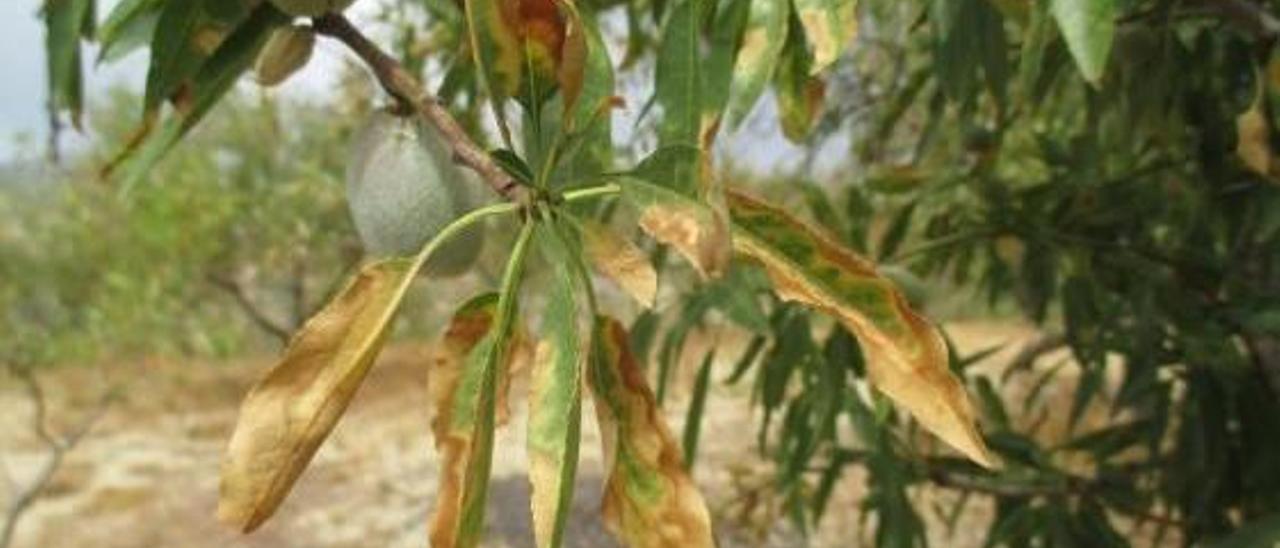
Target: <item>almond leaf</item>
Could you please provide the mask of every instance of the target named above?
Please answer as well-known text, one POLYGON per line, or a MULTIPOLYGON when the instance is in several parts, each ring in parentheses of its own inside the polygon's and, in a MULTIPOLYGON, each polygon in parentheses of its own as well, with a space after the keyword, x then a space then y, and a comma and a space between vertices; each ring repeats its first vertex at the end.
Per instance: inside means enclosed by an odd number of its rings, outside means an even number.
POLYGON ((729 201, 735 224, 734 249, 764 266, 778 295, 785 300, 800 302, 832 316, 859 339, 867 359, 867 371, 872 384, 908 411, 928 430, 978 463, 991 468, 996 465, 975 425, 975 416, 961 382, 949 370, 947 349, 937 329, 913 311, 905 298, 892 282, 875 271, 874 265, 778 209, 740 193, 732 193, 729 201))
POLYGON ((273 514, 349 404, 381 348, 391 320, 413 278, 414 262, 408 259, 394 259, 367 265, 328 305, 307 322, 286 348, 283 358, 247 395, 223 462, 218 518, 249 533, 273 514))
POLYGON ((592 313, 579 254, 573 252, 560 227, 543 222, 536 234, 536 240, 547 262, 553 269, 547 304, 543 316, 539 343, 531 374, 527 436, 531 490, 531 506, 535 536, 539 547, 556 547, 562 544, 565 524, 571 505, 578 458, 581 416, 581 377, 590 351, 592 313))
POLYGON ((600 428, 608 477, 606 483, 602 510, 606 525, 625 545, 635 548, 654 547, 714 547, 709 515, 704 500, 684 468, 679 446, 664 420, 642 371, 629 350, 627 333, 621 324, 614 319, 602 318, 598 321, 592 361, 588 376, 600 428))
POLYGON ((596 269, 611 279, 629 295, 645 308, 651 308, 655 305, 657 289, 657 273, 646 254, 633 243, 606 225, 590 221, 584 221, 582 233, 585 252, 596 269))

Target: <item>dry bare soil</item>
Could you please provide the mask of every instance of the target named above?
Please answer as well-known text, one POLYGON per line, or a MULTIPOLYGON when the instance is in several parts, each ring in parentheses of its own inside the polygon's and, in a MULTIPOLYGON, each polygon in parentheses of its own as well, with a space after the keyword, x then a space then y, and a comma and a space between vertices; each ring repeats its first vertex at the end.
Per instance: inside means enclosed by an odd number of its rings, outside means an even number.
MULTIPOLYGON (((439 466, 429 433, 428 379, 424 369, 428 347, 401 344, 386 351, 347 414, 276 516, 258 531, 245 537, 214 520, 220 454, 233 426, 239 401, 253 380, 272 364, 270 357, 229 363, 150 362, 113 365, 107 369, 113 381, 125 381, 123 395, 69 458, 18 529, 17 547, 306 547, 425 546, 427 517, 432 507, 439 466)), ((754 451, 755 426, 745 389, 716 385, 712 392, 694 477, 707 495, 722 546, 864 546, 874 524, 859 521, 858 505, 864 492, 864 476, 856 471, 845 476, 818 531, 806 541, 788 528, 767 495, 767 467, 754 451)), ((522 385, 513 387, 512 420, 499 434, 487 521, 487 546, 532 546, 524 457, 522 385)), ((597 518, 603 473, 595 420, 584 420, 582 459, 568 537, 572 547, 614 546, 597 518)), ((45 455, 30 428, 31 406, 7 377, 0 386, 0 457, 11 480, 22 481, 33 474, 45 455)), ((95 401, 102 382, 96 370, 67 367, 44 373, 54 425, 71 422, 95 401)), ((1008 346, 989 365, 994 371, 1036 332, 1020 325, 969 322, 948 326, 963 353, 1005 342, 1008 346)), ((945 536, 939 526, 930 535, 941 546, 976 546, 984 527, 960 527, 954 536, 945 536)), ((678 388, 666 409, 671 423, 678 433, 687 401, 684 391, 678 388)), ((965 520, 979 523, 987 507, 976 503, 965 520)), ((923 500, 949 495, 924 488, 913 494, 923 500)), ((687 386, 693 373, 684 371, 680 382, 687 386)), ((1049 389, 1069 393, 1070 384, 1049 389)), ((695 347, 687 357, 701 356, 695 347)))

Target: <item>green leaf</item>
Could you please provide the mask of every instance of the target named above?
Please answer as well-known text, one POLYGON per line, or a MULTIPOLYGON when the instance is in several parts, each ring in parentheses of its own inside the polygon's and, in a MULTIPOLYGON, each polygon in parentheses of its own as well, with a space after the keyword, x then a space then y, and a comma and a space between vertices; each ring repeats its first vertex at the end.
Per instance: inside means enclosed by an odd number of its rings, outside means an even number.
POLYGON ((594 402, 604 448, 604 462, 609 463, 602 510, 606 526, 623 544, 631 546, 674 546, 708 548, 714 546, 709 514, 704 501, 681 463, 680 449, 665 422, 643 373, 627 347, 628 337, 621 324, 612 319, 599 318, 588 382, 594 402))
POLYGON ((1116 7, 1115 0, 1051 0, 1051 11, 1072 55, 1086 80, 1096 86, 1100 85, 1110 55, 1115 32, 1116 7))
POLYGON ((544 309, 537 350, 530 377, 528 430, 529 472, 532 490, 531 502, 535 535, 539 547, 561 546, 566 521, 571 507, 580 436, 581 404, 581 373, 587 366, 591 345, 593 317, 580 250, 576 250, 562 227, 543 221, 535 231, 535 242, 551 271, 547 305, 544 309))
POLYGON ((735 64, 750 10, 751 0, 722 0, 717 9, 710 39, 710 51, 704 66, 705 78, 703 116, 708 119, 719 120, 728 103, 731 83, 735 64))
POLYGON ((514 178, 527 186, 533 186, 535 175, 529 165, 518 155, 509 149, 502 148, 490 151, 490 155, 499 166, 506 172, 514 177, 514 178))
POLYGON ((98 31, 97 38, 101 46, 98 62, 111 62, 119 59, 140 47, 150 43, 156 27, 160 12, 164 4, 161 0, 123 0, 114 8, 98 31))
POLYGON ((392 319, 420 263, 407 259, 395 259, 368 265, 294 336, 279 363, 247 394, 223 461, 218 514, 220 519, 248 533, 258 527, 274 513, 345 410, 379 353, 392 319))
POLYGON ((794 0, 798 19, 802 25, 809 48, 813 54, 813 60, 809 74, 815 74, 823 70, 836 60, 842 51, 855 37, 858 29, 856 14, 857 0, 794 0))
POLYGON ((734 247, 737 252, 762 264, 772 280, 775 292, 785 300, 796 301, 832 316, 857 337, 865 354, 868 374, 872 384, 914 415, 923 426, 979 464, 993 467, 995 463, 975 426, 974 413, 962 386, 948 368, 946 347, 936 328, 912 310, 899 290, 875 270, 875 266, 778 209, 736 192, 729 198, 734 221, 734 247))
POLYGON ((510 355, 516 318, 515 309, 526 256, 533 231, 532 224, 526 223, 515 243, 503 277, 502 289, 492 314, 493 319, 481 328, 477 319, 484 302, 474 302, 455 317, 455 326, 459 324, 459 316, 467 326, 458 329, 466 335, 466 342, 479 340, 471 345, 450 343, 451 328, 444 343, 445 350, 456 349, 453 359, 440 360, 434 371, 436 391, 436 416, 432 426, 443 463, 436 507, 430 526, 431 546, 472 547, 478 545, 483 530, 484 516, 493 452, 498 378, 510 355), (483 333, 483 338, 476 337, 475 333, 483 333))
POLYGON ((700 436, 700 430, 710 384, 711 371, 715 356, 715 348, 707 352, 696 378, 687 414, 682 441, 684 462, 687 469, 691 469, 696 458, 698 441, 700 436))
MULTIPOLYGON (((654 81, 656 102, 663 110, 663 116, 659 130, 659 142, 665 145, 681 143, 688 144, 700 144, 702 103, 701 94, 702 83, 699 28, 702 0, 680 0, 671 10, 663 29, 661 43, 657 52, 654 81)), ((681 171, 681 178, 693 178, 696 173, 696 165, 691 169, 681 171)))
MULTIPOLYGON (((189 96, 161 126, 157 132, 143 133, 144 139, 124 151, 115 162, 126 162, 121 166, 126 190, 134 185, 188 132, 214 107, 245 71, 249 69, 274 29, 288 23, 291 18, 277 10, 269 3, 263 3, 219 45, 217 49, 191 78, 189 96)), ((107 169, 114 172, 117 165, 107 169)))
POLYGON ((803 41, 799 35, 798 28, 793 25, 774 78, 780 120, 784 135, 793 142, 802 143, 806 139, 818 120, 825 94, 825 82, 811 75, 811 66, 816 62, 810 55, 803 41))
POLYGON ((731 128, 737 128, 751 111, 773 74, 787 40, 788 23, 791 3, 787 0, 753 0, 747 24, 735 65, 727 115, 731 128))
POLYGON ((701 150, 694 144, 670 144, 659 148, 639 163, 629 174, 652 184, 671 189, 687 196, 695 196, 697 192, 696 181, 681 174, 695 168, 701 157, 701 150))
POLYGON ((69 110, 74 127, 79 128, 83 99, 80 38, 92 36, 93 22, 93 0, 58 0, 46 1, 42 14, 46 28, 47 80, 51 102, 56 111, 69 110))

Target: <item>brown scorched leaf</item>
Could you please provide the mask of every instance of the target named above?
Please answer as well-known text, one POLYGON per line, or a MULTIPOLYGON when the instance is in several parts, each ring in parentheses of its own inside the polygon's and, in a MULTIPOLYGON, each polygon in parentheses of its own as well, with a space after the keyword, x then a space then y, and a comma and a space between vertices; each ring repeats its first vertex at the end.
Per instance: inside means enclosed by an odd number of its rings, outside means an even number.
POLYGON ((657 274, 647 255, 634 244, 608 226, 596 222, 584 221, 582 230, 584 247, 587 255, 596 269, 614 281, 629 295, 646 308, 652 308, 655 304, 657 289, 657 274))
POLYGON ((414 262, 407 259, 394 259, 367 265, 330 303, 307 322, 286 348, 283 358, 247 395, 223 462, 218 518, 249 533, 273 514, 345 410, 379 352, 391 320, 414 274, 414 262))
POLYGON ((640 213, 639 224, 652 238, 672 246, 693 265, 700 275, 706 278, 719 278, 726 270, 731 257, 730 230, 722 215, 717 215, 716 210, 701 201, 671 189, 636 179, 628 179, 622 186, 624 199, 628 200, 640 213))
POLYGON ((684 547, 696 548, 715 546, 709 515, 703 499, 682 464, 680 449, 664 420, 642 371, 628 348, 628 336, 623 326, 614 319, 602 318, 598 321, 591 366, 588 376, 600 428, 608 477, 606 481, 603 510, 606 527, 625 544, 633 548, 684 547))
POLYGON ((734 249, 764 266, 780 298, 805 304, 838 319, 859 340, 866 355, 869 380, 896 403, 906 408, 923 426, 979 464, 990 467, 996 465, 976 427, 973 410, 960 381, 949 371, 946 347, 937 329, 911 309, 906 299, 891 281, 877 273, 874 266, 819 232, 798 221, 781 210, 742 194, 734 193, 729 198, 735 226, 734 249))

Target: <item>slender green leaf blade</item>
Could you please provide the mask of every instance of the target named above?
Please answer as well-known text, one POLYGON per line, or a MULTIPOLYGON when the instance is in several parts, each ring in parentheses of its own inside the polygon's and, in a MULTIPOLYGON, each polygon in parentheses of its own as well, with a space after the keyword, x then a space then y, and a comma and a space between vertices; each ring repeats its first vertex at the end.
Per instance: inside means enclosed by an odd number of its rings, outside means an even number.
POLYGON ((1051 11, 1067 44, 1069 50, 1086 80, 1095 85, 1100 85, 1111 51, 1115 32, 1116 7, 1115 0, 1052 0, 1051 11))

